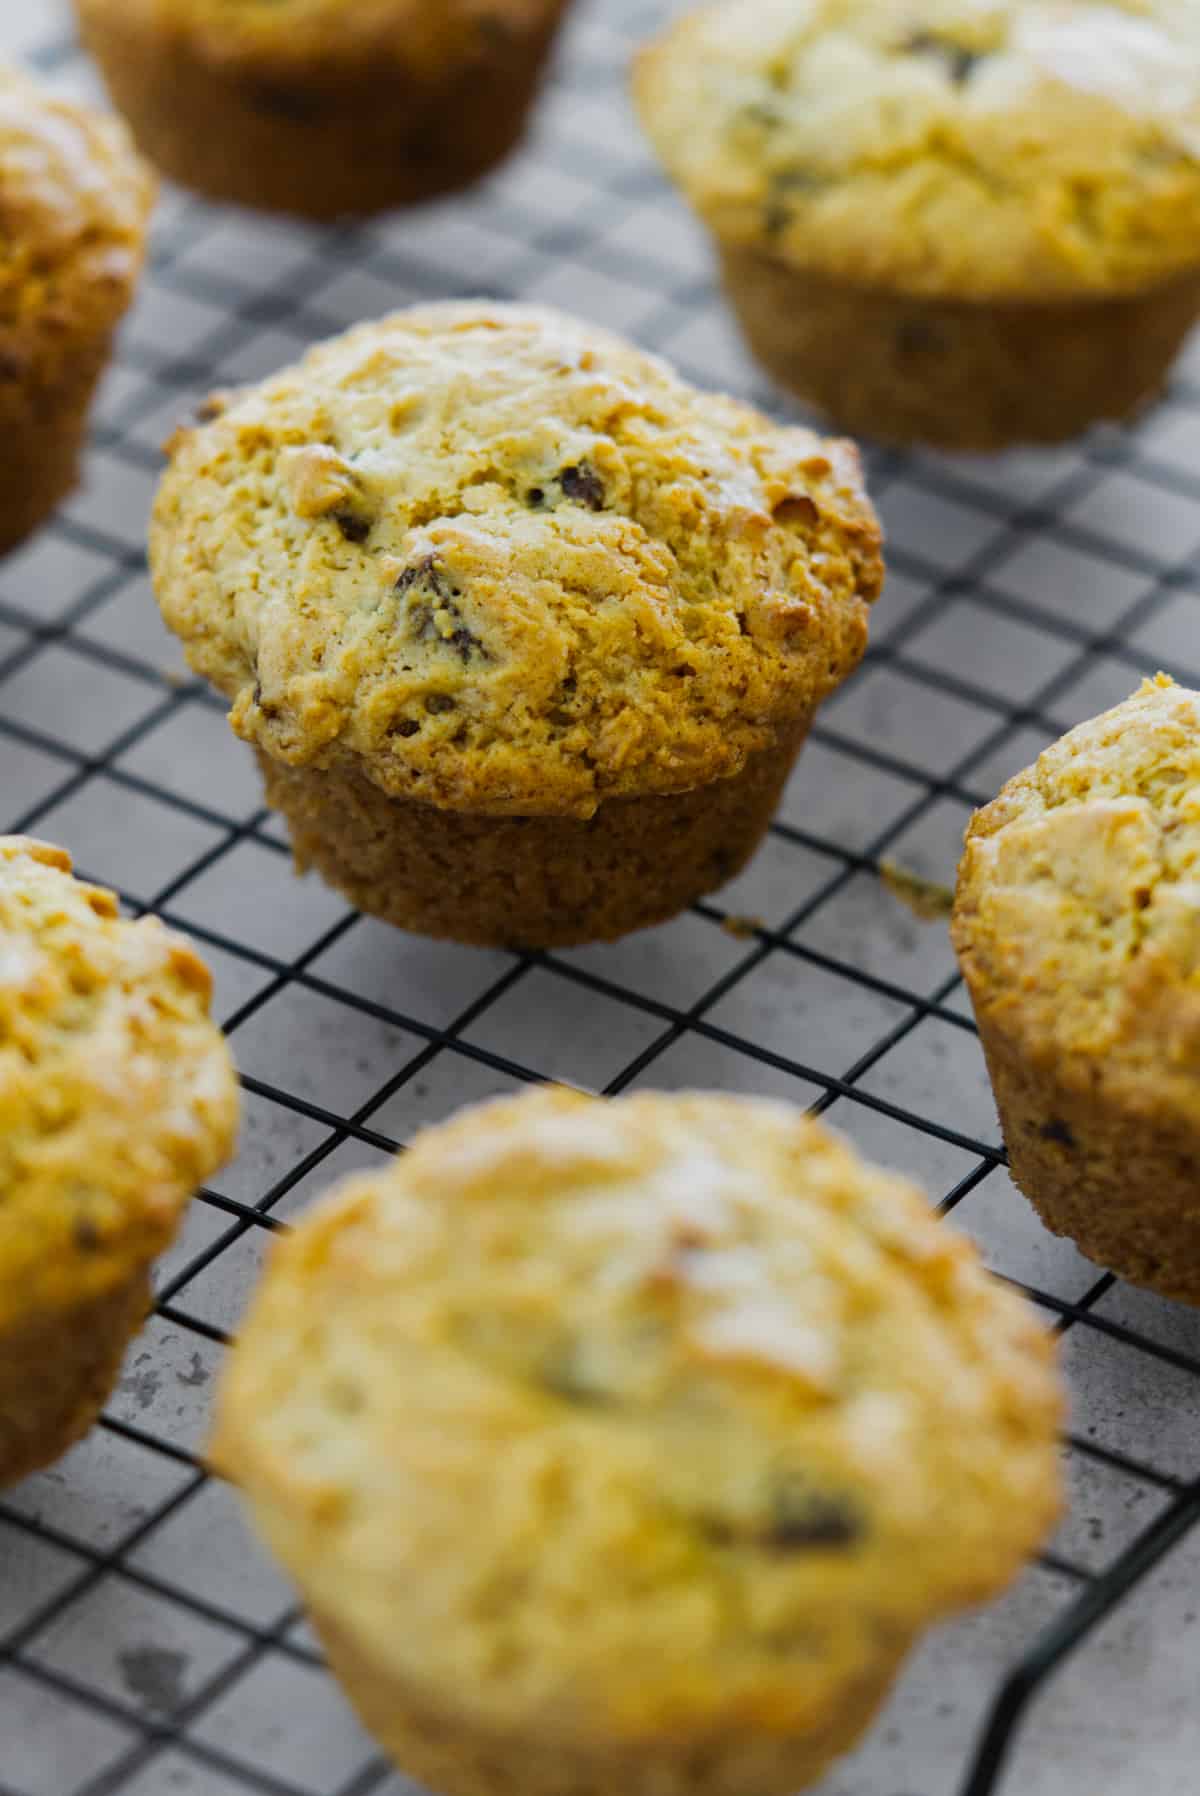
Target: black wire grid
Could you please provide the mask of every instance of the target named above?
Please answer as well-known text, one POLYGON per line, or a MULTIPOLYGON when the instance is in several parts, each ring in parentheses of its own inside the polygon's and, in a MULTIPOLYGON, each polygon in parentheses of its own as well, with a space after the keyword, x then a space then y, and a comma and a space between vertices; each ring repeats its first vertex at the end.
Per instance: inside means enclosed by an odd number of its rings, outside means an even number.
MULTIPOLYGON (((1200 685, 1200 385, 1185 362, 1167 403, 1132 432, 1103 432, 1071 452, 970 463, 870 452, 871 485, 889 523, 891 576, 866 668, 824 714, 763 855, 737 885, 676 923, 616 948, 550 955, 486 954, 417 942, 356 917, 321 887, 292 881, 285 843, 212 696, 182 674, 150 600, 141 545, 161 438, 209 388, 261 375, 352 320, 421 298, 484 291, 562 303, 626 330, 703 381, 739 387, 779 411, 735 347, 697 234, 655 173, 621 107, 628 51, 660 24, 665 6, 636 0, 582 0, 531 146, 499 181, 450 205, 370 227, 321 233, 168 199, 146 289, 101 402, 88 486, 33 544, 0 570, 0 827, 65 841, 83 871, 195 936, 217 970, 219 1009, 243 1065, 248 1120, 241 1159, 199 1202, 163 1273, 156 1315, 99 1430, 65 1462, 0 1503, 0 1796, 412 1796, 347 1716, 288 1592, 243 1534, 233 1503, 195 1458, 214 1373, 273 1229, 345 1167, 391 1155, 415 1127, 474 1097, 555 1076, 616 1094, 640 1083, 768 1090, 811 1103, 880 1158, 913 1169, 1063 1333, 1076 1404, 1068 1457, 1075 1506, 1053 1549, 1008 1602, 948 1632, 864 1750, 824 1786, 829 1796, 994 1796, 1027 1702, 1200 1519, 1200 1459, 1189 1441, 1200 1372, 1200 1330, 1192 1317, 1120 1287, 1041 1232, 1010 1187, 970 1016, 943 932, 914 924, 878 881, 886 857, 949 879, 967 812, 1065 727, 1117 700, 1158 667, 1200 685)), ((32 58, 45 78, 70 92, 91 79, 65 36, 32 58)), ((1124 1691, 1133 1757, 1143 1696, 1134 1681, 1124 1691)))

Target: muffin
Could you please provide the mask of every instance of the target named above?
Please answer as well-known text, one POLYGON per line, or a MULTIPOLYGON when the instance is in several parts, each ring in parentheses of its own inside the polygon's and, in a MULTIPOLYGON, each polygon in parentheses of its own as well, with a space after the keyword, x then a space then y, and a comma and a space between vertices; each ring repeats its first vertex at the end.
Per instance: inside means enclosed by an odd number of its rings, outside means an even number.
POLYGON ((126 1346, 150 1311, 150 1264, 172 1239, 189 1198, 232 1148, 237 1116, 236 1086, 224 1041, 209 1017, 210 977, 189 946, 154 921, 123 922, 112 893, 74 881, 66 852, 21 838, 0 837, 0 1486, 50 1463, 90 1427, 114 1384, 126 1346))
POLYGON ((1044 1537, 1060 1506, 1055 1439, 1062 1411, 1050 1340, 1020 1299, 984 1273, 973 1248, 942 1225, 909 1183, 865 1164, 820 1125, 781 1103, 697 1093, 605 1101, 544 1089, 477 1107, 420 1136, 408 1155, 380 1174, 351 1180, 277 1246, 219 1395, 214 1461, 240 1485, 265 1539, 302 1588, 335 1669, 366 1722, 405 1770, 445 1796, 792 1796, 861 1734, 917 1635, 938 1617, 1000 1591, 1044 1537))
POLYGON ((968 833, 951 928, 984 1046, 1015 1179, 1052 1231, 1072 1238, 1084 1254, 1134 1283, 1196 1305, 1200 1297, 1200 697, 1160 675, 1120 706, 1070 732, 977 815, 968 833))
POLYGON ((113 333, 130 302, 141 267, 153 188, 120 123, 45 95, 20 73, 0 65, 0 438, 5 446, 0 486, 0 554, 11 550, 41 523, 75 485, 89 404, 110 352, 113 333))
POLYGON ((213 406, 219 415, 176 439, 151 526, 151 564, 160 605, 195 668, 232 701, 232 727, 257 748, 270 802, 287 818, 300 866, 315 866, 360 907, 406 928, 474 943, 532 947, 607 939, 666 918, 736 873, 760 841, 816 707, 861 658, 868 607, 881 586, 880 539, 852 447, 780 427, 732 400, 697 391, 616 337, 547 310, 482 303, 422 307, 355 330, 312 351, 299 366, 213 406))
POLYGON ((322 219, 375 212, 452 191, 486 173, 516 147, 567 0, 273 0, 75 0, 83 37, 145 153, 171 178, 214 198, 322 219))
POLYGON ((778 379, 851 430, 885 439, 976 451, 1070 438, 1099 419, 1126 417, 1154 395, 1200 309, 1200 16, 1192 0, 724 0, 680 21, 638 62, 634 86, 643 122, 668 171, 715 234, 727 288, 753 350, 778 379))

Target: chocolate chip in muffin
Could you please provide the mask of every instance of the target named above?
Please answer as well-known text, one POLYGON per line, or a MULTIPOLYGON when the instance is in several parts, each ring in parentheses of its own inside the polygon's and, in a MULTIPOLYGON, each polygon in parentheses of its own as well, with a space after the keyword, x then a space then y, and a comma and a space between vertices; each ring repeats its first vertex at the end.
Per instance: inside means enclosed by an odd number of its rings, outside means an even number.
POLYGON ((747 1547, 777 1553, 829 1550, 846 1550, 856 1545, 866 1532, 860 1513, 846 1500, 814 1491, 808 1486, 789 1481, 779 1485, 771 1494, 767 1515, 761 1525, 710 1516, 703 1517, 703 1530, 709 1540, 718 1546, 747 1547))
POLYGON ((436 557, 431 554, 426 556, 420 561, 404 569, 395 582, 395 592, 402 594, 407 593, 420 583, 426 585, 436 594, 441 595, 441 577, 438 571, 436 557))
POLYGON ((983 55, 933 31, 918 31, 906 39, 902 47, 907 54, 933 56, 942 62, 952 83, 957 86, 964 86, 969 82, 977 66, 985 59, 983 55))
POLYGON ((372 520, 362 513, 346 509, 342 509, 332 514, 334 522, 345 539, 350 542, 360 544, 366 541, 370 534, 372 526, 372 520))
POLYGON ((1075 1149, 1077 1145, 1076 1137, 1068 1124, 1061 1119, 1053 1118, 1041 1127, 1040 1134, 1044 1140, 1064 1147, 1069 1150, 1075 1149))
POLYGON ((605 492, 603 484, 599 476, 589 463, 582 461, 580 463, 563 469, 559 478, 564 496, 594 511, 603 510, 605 502, 605 492))
POLYGON ((540 510, 554 507, 560 498, 584 506, 593 512, 605 509, 606 497, 603 482, 593 467, 585 459, 562 469, 553 482, 531 486, 525 493, 525 502, 531 509, 540 510))
POLYGON ((864 1520, 854 1507, 843 1499, 819 1493, 787 1482, 779 1487, 773 1498, 771 1521, 762 1543, 777 1552, 851 1548, 861 1540, 865 1532, 864 1520))
POLYGON ((462 621, 461 614, 454 605, 448 602, 441 609, 452 620, 453 626, 449 631, 439 627, 438 615, 428 608, 418 608, 420 612, 419 622, 414 616, 419 641, 437 638, 457 651, 464 665, 468 665, 473 658, 485 661, 491 659, 482 642, 462 621))
POLYGON ((590 1406, 611 1406, 615 1401, 613 1393, 588 1373, 578 1341, 566 1340, 555 1346, 540 1365, 538 1375, 540 1384, 553 1395, 571 1404, 590 1406))
POLYGON ((73 1225, 73 1238, 76 1246, 82 1253, 89 1254, 94 1252, 100 1247, 102 1238, 94 1223, 88 1217, 79 1217, 73 1225))
POLYGON ((465 666, 473 660, 489 661, 491 657, 482 641, 468 626, 456 601, 462 597, 461 590, 438 564, 436 556, 431 554, 402 572, 395 583, 397 593, 416 595, 410 603, 408 618, 409 634, 420 643, 441 643, 457 651, 465 666))
POLYGON ((819 192, 830 185, 829 178, 814 169, 803 167, 793 167, 774 171, 769 179, 767 204, 764 219, 764 227, 768 237, 778 236, 788 227, 795 215, 791 200, 795 197, 819 192))
POLYGON ((783 120, 783 113, 779 107, 765 101, 753 101, 741 108, 737 116, 738 122, 748 124, 760 130, 769 131, 777 129, 783 120))
POLYGON ((415 605, 410 614, 410 624, 411 632, 418 641, 425 642, 437 639, 440 634, 436 628, 434 611, 432 605, 415 605))

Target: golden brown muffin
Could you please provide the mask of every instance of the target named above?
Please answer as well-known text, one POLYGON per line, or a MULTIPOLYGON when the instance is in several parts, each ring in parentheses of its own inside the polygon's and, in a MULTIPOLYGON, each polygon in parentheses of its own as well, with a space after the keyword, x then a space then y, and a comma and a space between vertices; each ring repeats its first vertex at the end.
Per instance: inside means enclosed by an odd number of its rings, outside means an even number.
POLYGON ((1124 417, 1154 395, 1200 309, 1200 11, 1192 0, 722 0, 680 21, 638 61, 635 84, 642 119, 668 171, 715 234, 729 292, 753 349, 778 378, 857 433, 968 450, 1071 437, 1099 419, 1124 417))
POLYGON ((227 1048, 209 1016, 210 977, 189 946, 153 920, 123 921, 112 893, 74 881, 66 852, 21 838, 0 837, 0 1486, 51 1462, 89 1428, 113 1386, 126 1347, 150 1310, 150 1264, 172 1239, 188 1199, 231 1151, 236 1126, 237 1092, 227 1048))
POLYGON ((533 946, 604 939, 667 917, 734 874, 758 844, 816 706, 859 661, 882 573, 878 533, 851 446, 780 428, 735 401, 700 392, 617 338, 553 312, 481 303, 423 307, 353 331, 316 349, 299 366, 232 398, 215 421, 180 436, 155 509, 150 553, 159 602, 194 666, 232 700, 232 726, 258 749, 270 800, 288 819, 300 865, 314 865, 359 906, 405 927, 470 942, 533 946))
POLYGON ((865 1164, 820 1125, 781 1103, 700 1094, 597 1100, 554 1089, 489 1103, 425 1133, 389 1171, 349 1181, 276 1248, 220 1394, 214 1456, 241 1487, 264 1537, 300 1585, 350 1698, 402 1767, 446 1796, 793 1796, 866 1727, 915 1637, 935 1619, 1002 1589, 1044 1537, 1059 1508, 1055 1439, 1062 1409, 1049 1336, 907 1182, 865 1164))
POLYGON ((1085 1254, 1137 1284, 1200 1304, 1200 697, 1160 675, 1122 705, 1074 729, 1008 785, 972 822, 958 884, 952 933, 977 1017, 1016 1181, 1054 1232, 1071 1237, 1085 1254))
POLYGON ((519 141, 567 0, 272 0, 75 0, 84 40, 99 63, 115 102, 130 121, 140 146, 165 174, 214 198, 325 219, 418 202, 459 187, 490 171, 519 141))
POLYGON ((0 554, 10 550, 42 522, 74 486, 88 409, 99 377, 108 360, 113 332, 130 303, 142 264, 153 186, 119 122, 49 97, 13 69, 0 65, 0 440, 3 444, 3 477, 0 481, 0 554))

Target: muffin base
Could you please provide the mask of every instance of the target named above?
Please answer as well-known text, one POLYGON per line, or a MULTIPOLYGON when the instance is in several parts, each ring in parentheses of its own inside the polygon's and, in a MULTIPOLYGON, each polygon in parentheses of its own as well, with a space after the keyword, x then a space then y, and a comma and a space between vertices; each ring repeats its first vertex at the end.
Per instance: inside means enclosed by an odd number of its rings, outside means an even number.
POLYGON ((566 946, 609 940, 668 919, 740 872, 761 841, 807 731, 808 719, 774 746, 751 757, 742 773, 683 794, 605 801, 590 820, 550 817, 489 817, 446 811, 414 800, 391 798, 358 773, 289 768, 258 751, 269 802, 288 822, 298 869, 316 869, 360 909, 407 930, 470 944, 512 948, 566 946))
POLYGON ((115 5, 80 6, 84 40, 143 152, 172 180, 218 200, 321 219, 370 214, 453 191, 482 176, 518 144, 566 0, 558 0, 540 25, 496 36, 471 62, 451 66, 437 82, 415 80, 399 60, 390 68, 375 55, 295 62, 278 68, 209 60, 194 42, 147 17, 129 18, 115 5))
POLYGON ((1133 1114, 1100 1095, 1070 1089, 1042 1068, 1032 1068, 985 1017, 978 1023, 1015 1182, 1053 1233, 1071 1239, 1086 1257, 1139 1287, 1200 1307, 1200 1133, 1172 1129, 1164 1119, 1133 1114))
POLYGON ((816 1782, 831 1763, 857 1743, 888 1694, 908 1650, 907 1645, 843 1687, 840 1700, 819 1728, 798 1739, 739 1731, 733 1738, 712 1733, 693 1742, 670 1735, 633 1743, 593 1744, 555 1738, 506 1736, 470 1728, 447 1712, 437 1713, 394 1678, 381 1676, 346 1635, 317 1613, 313 1618, 334 1672, 362 1720, 402 1770, 442 1796, 680 1796, 792 1796, 816 1782))
POLYGON ((728 247, 722 251, 724 282, 752 351, 777 379, 852 433, 898 444, 920 443, 949 450, 992 451, 1022 443, 1055 443, 1073 438, 1101 420, 1127 418, 1155 397, 1200 310, 1200 272, 1132 296, 1057 303, 946 302, 833 281, 793 268, 758 250, 728 247))
POLYGON ((149 1275, 143 1274, 63 1313, 42 1316, 0 1336, 0 1488, 53 1463, 91 1428, 115 1385, 127 1347, 153 1307, 149 1275))
POLYGON ((23 369, 15 356, 11 373, 4 348, 0 343, 0 439, 5 445, 4 478, 0 485, 0 556, 14 549, 55 511, 77 484, 82 449, 93 393, 109 355, 110 337, 107 331, 100 342, 56 357, 67 371, 52 380, 23 369))

